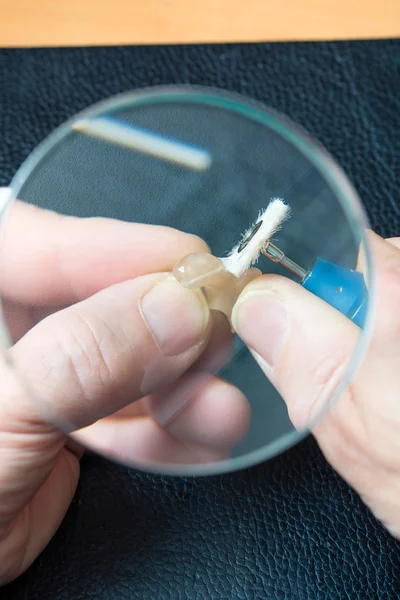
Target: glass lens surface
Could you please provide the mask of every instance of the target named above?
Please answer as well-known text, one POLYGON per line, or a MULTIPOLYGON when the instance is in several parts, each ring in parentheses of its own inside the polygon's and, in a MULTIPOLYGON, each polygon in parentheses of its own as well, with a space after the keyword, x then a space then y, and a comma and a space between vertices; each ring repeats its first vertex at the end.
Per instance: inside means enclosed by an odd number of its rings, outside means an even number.
MULTIPOLYGON (((269 110, 237 96, 202 89, 153 89, 113 98, 82 113, 56 131, 28 159, 16 175, 10 188, 14 202, 3 219, 0 275, 5 325, 15 346, 6 352, 41 414, 84 445, 115 460, 147 470, 187 474, 215 473, 241 468, 270 457, 299 441, 349 380, 367 342, 368 326, 355 331, 352 351, 342 379, 317 400, 308 398, 306 390, 298 389, 299 402, 315 406, 298 421, 245 344, 217 316, 210 355, 202 364, 200 357, 186 374, 171 383, 165 373, 147 371, 142 363, 142 398, 136 386, 129 392, 129 373, 138 378, 137 361, 144 361, 139 341, 129 330, 130 315, 116 323, 111 305, 96 356, 85 353, 94 340, 75 341, 76 334, 57 329, 60 310, 95 310, 101 289, 157 271, 172 270, 180 252, 171 253, 168 234, 163 230, 133 227, 134 223, 172 228, 201 237, 217 258, 226 255, 273 197, 283 198, 291 208, 291 216, 274 238, 274 242, 285 254, 309 272, 319 258, 350 269, 356 269, 361 244, 365 249, 365 220, 356 195, 339 168, 322 149, 288 121, 269 110), (115 327, 129 331, 129 345, 116 346, 112 365, 107 365, 108 344, 114 344, 115 327), (82 365, 66 364, 64 358, 74 343, 80 344, 82 365), (106 395, 92 381, 122 376, 125 389, 108 384, 106 395), (27 213, 21 202, 75 218, 57 220, 52 214, 27 213), (47 355, 42 338, 60 335, 47 355), (122 230, 107 221, 82 219, 96 217, 127 222, 122 230), (78 406, 71 407, 73 393, 83 395, 78 406), (29 331, 36 322, 41 338, 29 331), (132 353, 130 359, 120 359, 128 347, 132 353), (61 382, 74 381, 69 392, 61 382), (117 373, 121 360, 126 373, 117 373)), ((262 256, 257 266, 264 273, 282 275, 300 283, 294 275, 262 256)), ((115 315, 124 302, 115 295, 115 315)))

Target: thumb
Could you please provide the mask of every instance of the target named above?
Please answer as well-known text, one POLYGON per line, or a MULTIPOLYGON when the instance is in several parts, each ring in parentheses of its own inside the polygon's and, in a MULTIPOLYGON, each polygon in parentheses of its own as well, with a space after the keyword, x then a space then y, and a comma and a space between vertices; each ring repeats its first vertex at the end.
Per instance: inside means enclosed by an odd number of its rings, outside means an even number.
POLYGON ((177 379, 201 355, 208 333, 208 308, 202 293, 185 289, 171 276, 158 274, 138 278, 111 286, 87 299, 48 317, 27 333, 11 350, 11 359, 22 374, 33 396, 37 398, 42 408, 41 415, 47 422, 73 430, 84 427, 136 400, 177 379))
POLYGON ((255 280, 244 289, 235 306, 232 317, 233 325, 238 334, 250 349, 255 359, 286 402, 291 420, 296 428, 301 429, 306 428, 312 419, 340 384, 358 341, 360 333, 359 328, 337 311, 299 285, 283 277, 268 275, 255 280))

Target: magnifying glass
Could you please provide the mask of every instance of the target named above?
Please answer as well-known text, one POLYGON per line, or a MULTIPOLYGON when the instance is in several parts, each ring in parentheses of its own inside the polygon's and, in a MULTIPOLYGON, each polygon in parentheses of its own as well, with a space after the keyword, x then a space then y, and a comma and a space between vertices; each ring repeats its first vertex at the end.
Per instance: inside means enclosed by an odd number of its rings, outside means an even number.
MULTIPOLYGON (((238 293, 243 287, 236 283, 255 267, 263 273, 275 273, 289 277, 341 312, 359 328, 342 380, 311 420, 299 429, 293 425, 284 401, 255 361, 252 353, 230 328, 228 337, 215 335, 226 348, 223 361, 207 369, 194 367, 184 381, 176 382, 157 401, 166 404, 184 396, 178 418, 198 429, 195 443, 158 421, 149 407, 154 399, 147 397, 111 412, 94 423, 76 431, 60 414, 49 412, 49 401, 29 385, 24 366, 14 359, 10 364, 15 374, 26 387, 38 409, 54 425, 89 448, 126 465, 157 472, 188 475, 221 473, 246 467, 277 455, 303 438, 349 383, 369 341, 373 293, 372 262, 365 232, 368 224, 357 194, 338 165, 321 146, 287 118, 266 107, 235 94, 202 88, 151 88, 117 96, 87 109, 57 129, 28 157, 11 182, 1 224, 4 237, 17 200, 68 215, 80 217, 104 217, 130 222, 171 227, 201 237, 211 250, 210 260, 215 260, 224 282, 217 296, 224 301, 231 282, 238 293), (229 252, 237 262, 259 237, 265 213, 273 199, 279 199, 291 212, 257 249, 255 265, 251 259, 241 274, 225 268, 229 252), (218 393, 204 403, 205 391, 215 379, 238 391, 241 409, 218 393), (175 452, 166 452, 158 436, 159 430, 171 437, 175 452), (146 427, 158 434, 146 442, 146 450, 137 443, 146 427), (355 270, 361 249, 366 267, 362 275, 355 270), (240 436, 229 436, 233 419, 240 436)), ((183 286, 193 287, 193 279, 181 277, 188 257, 180 256, 173 272, 183 286)), ((10 325, 5 309, 2 327, 3 347, 7 346, 10 325)), ((1 289, 4 306, 9 303, 10 289, 1 289)), ((101 255, 94 269, 104 268, 101 255)), ((206 292, 203 280, 196 286, 206 292)), ((64 308, 58 305, 48 312, 64 308)), ((104 253, 109 243, 104 239, 104 253)))

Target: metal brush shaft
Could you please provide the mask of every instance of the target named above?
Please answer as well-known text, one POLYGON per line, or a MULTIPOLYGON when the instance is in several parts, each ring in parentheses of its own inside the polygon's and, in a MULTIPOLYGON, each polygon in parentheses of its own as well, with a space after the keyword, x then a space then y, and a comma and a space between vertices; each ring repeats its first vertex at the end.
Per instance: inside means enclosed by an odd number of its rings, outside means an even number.
POLYGON ((282 250, 270 242, 269 241, 262 251, 263 254, 273 262, 281 265, 285 268, 290 272, 295 275, 303 282, 306 278, 308 276, 308 272, 300 266, 285 255, 282 250))

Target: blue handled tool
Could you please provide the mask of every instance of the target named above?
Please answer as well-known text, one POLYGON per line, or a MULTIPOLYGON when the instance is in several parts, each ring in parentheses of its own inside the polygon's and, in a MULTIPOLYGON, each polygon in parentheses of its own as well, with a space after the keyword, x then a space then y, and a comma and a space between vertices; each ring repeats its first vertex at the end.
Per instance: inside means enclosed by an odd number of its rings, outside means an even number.
POLYGON ((299 278, 303 287, 329 304, 347 317, 362 329, 364 325, 368 301, 368 294, 363 275, 359 272, 343 267, 322 259, 318 258, 313 268, 308 272, 289 258, 276 246, 269 241, 261 253, 274 262, 281 265, 299 278))

